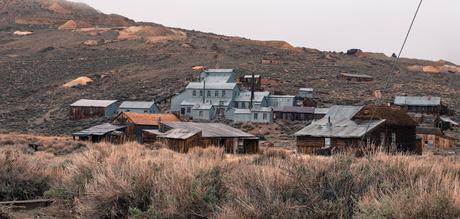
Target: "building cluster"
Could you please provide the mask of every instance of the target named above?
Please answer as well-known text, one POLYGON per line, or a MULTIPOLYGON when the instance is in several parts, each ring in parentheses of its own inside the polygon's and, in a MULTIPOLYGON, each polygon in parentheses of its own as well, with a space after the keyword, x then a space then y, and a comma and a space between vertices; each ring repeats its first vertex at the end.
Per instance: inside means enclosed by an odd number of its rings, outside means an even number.
POLYGON ((212 146, 223 147, 227 153, 238 153, 253 154, 259 151, 259 137, 229 126, 228 123, 251 123, 270 124, 277 120, 302 121, 311 121, 311 123, 294 134, 298 153, 315 154, 328 154, 351 150, 376 149, 390 153, 402 152, 406 153, 421 154, 425 148, 452 148, 456 140, 445 135, 445 131, 456 128, 460 125, 447 116, 451 113, 438 97, 422 97, 396 96, 392 105, 382 106, 357 106, 335 105, 328 108, 317 108, 313 88, 300 88, 297 95, 276 95, 263 89, 263 81, 260 75, 244 75, 238 78, 232 69, 203 69, 195 81, 191 82, 179 93, 171 97, 169 113, 162 113, 155 101, 144 102, 126 101, 120 104, 115 100, 80 100, 70 105, 70 119, 75 120, 99 117, 109 118, 110 122, 99 125, 74 133, 74 138, 96 142, 106 141, 114 143, 133 141, 143 144, 151 144, 160 143, 175 151, 186 153, 193 147, 208 147, 212 146), (421 125, 423 121, 427 116, 434 118, 431 126, 421 125), (228 124, 216 122, 222 121, 228 124))

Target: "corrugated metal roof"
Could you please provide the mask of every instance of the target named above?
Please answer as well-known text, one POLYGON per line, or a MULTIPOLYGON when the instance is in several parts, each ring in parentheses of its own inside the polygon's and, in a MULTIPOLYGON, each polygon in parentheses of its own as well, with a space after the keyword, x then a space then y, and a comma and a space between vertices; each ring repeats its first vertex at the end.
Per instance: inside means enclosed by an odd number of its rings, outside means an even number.
POLYGON ((442 129, 431 127, 417 127, 416 129, 416 133, 419 134, 428 134, 442 136, 444 135, 441 130, 442 129))
POLYGON ((213 105, 207 104, 198 104, 192 107, 194 108, 191 109, 198 110, 209 110, 213 108, 213 105))
POLYGON ((368 75, 362 74, 355 74, 345 73, 341 73, 341 75, 348 77, 363 78, 367 78, 372 79, 373 77, 368 75))
MULTIPOLYGON (((235 97, 234 101, 241 102, 250 102, 251 98, 251 92, 247 91, 245 92, 241 92, 240 95, 235 97)), ((254 102, 258 102, 258 103, 262 102, 264 98, 270 95, 270 92, 266 91, 262 92, 254 92, 254 102)))
POLYGON ((154 126, 159 125, 160 122, 165 121, 181 121, 173 114, 147 114, 131 112, 122 112, 115 120, 119 117, 122 116, 126 117, 128 120, 134 124, 139 125, 150 125, 154 126))
MULTIPOLYGON (((252 77, 252 75, 245 75, 244 78, 247 79, 253 78, 252 77)), ((260 75, 254 75, 254 78, 260 78, 260 75)))
POLYGON ((404 105, 411 106, 437 106, 441 105, 441 97, 421 96, 396 96, 394 102, 395 105, 404 106, 404 105))
POLYGON ((178 129, 173 129, 167 132, 160 135, 159 136, 160 138, 179 139, 187 139, 201 132, 200 130, 193 130, 189 129, 177 128, 178 129))
POLYGON ((328 113, 329 109, 330 108, 315 108, 315 114, 322 114, 326 115, 328 113))
POLYGON ((296 97, 293 95, 270 95, 269 98, 281 98, 279 99, 284 98, 286 98, 291 99, 296 97))
MULTIPOLYGON (((206 90, 212 90, 210 89, 217 90, 232 90, 238 85, 235 83, 206 83, 206 90)), ((203 89, 204 83, 202 82, 190 82, 186 88, 187 89, 203 89)))
POLYGON ((230 75, 220 75, 218 76, 208 76, 204 78, 206 79, 204 79, 208 85, 209 82, 210 83, 229 83, 230 81, 230 75))
POLYGON ((122 109, 124 108, 135 109, 148 109, 152 107, 155 103, 154 101, 149 102, 137 101, 125 101, 118 107, 122 109))
POLYGON ((102 136, 108 133, 119 130, 125 128, 125 126, 121 126, 113 125, 109 123, 105 123, 100 125, 94 126, 90 128, 83 130, 79 132, 73 133, 74 136, 89 136, 93 135, 98 136, 102 136))
POLYGON ((202 131, 202 136, 206 138, 206 137, 211 138, 219 138, 217 137, 228 138, 232 137, 239 138, 254 138, 255 136, 251 134, 247 133, 224 124, 218 123, 202 123, 182 122, 161 122, 165 125, 174 129, 184 129, 198 131, 202 131))
POLYGON ((313 107, 304 107, 288 106, 284 106, 282 107, 278 107, 273 109, 274 112, 278 112, 295 113, 309 113, 314 114, 315 112, 315 108, 313 107))
POLYGON ((107 107, 117 102, 117 100, 95 100, 85 99, 81 99, 71 104, 71 106, 78 107, 107 107))
POLYGON ((440 120, 444 122, 451 123, 453 125, 457 126, 460 124, 447 117, 440 117, 440 120))
POLYGON ((294 135, 299 136, 327 137, 346 138, 358 138, 363 136, 366 134, 366 130, 369 132, 383 124, 384 124, 385 120, 375 120, 370 122, 362 120, 351 120, 355 114, 359 112, 364 106, 332 106, 324 118, 320 120, 314 122, 310 125, 301 130, 294 135), (328 124, 330 117, 331 124, 328 124))
POLYGON ((144 129, 143 132, 145 132, 156 135, 158 136, 159 135, 165 134, 159 131, 160 130, 152 129, 144 129))
POLYGON ((315 90, 312 88, 301 88, 298 90, 302 91, 307 92, 312 92, 315 90))
POLYGON ((272 112, 272 108, 270 107, 256 107, 258 108, 248 109, 236 109, 235 107, 234 112, 234 114, 251 114, 253 112, 263 112, 267 113, 272 112))
MULTIPOLYGON (((230 99, 219 99, 219 101, 214 101, 212 102, 211 100, 207 99, 205 100, 205 104, 216 106, 223 106, 229 106, 232 102, 232 100, 230 99), (220 101, 223 101, 223 104, 221 105, 221 103, 220 101)), ((181 106, 193 106, 203 104, 202 99, 192 99, 190 100, 185 100, 181 102, 181 106)))

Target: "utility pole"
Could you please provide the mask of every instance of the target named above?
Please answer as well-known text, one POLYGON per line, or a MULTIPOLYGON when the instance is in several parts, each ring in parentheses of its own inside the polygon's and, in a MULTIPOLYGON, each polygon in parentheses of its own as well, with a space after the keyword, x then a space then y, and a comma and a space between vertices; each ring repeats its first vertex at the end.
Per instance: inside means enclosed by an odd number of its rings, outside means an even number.
POLYGON ((249 108, 252 109, 253 107, 254 94, 255 86, 255 75, 253 71, 252 75, 251 88, 251 96, 249 108))

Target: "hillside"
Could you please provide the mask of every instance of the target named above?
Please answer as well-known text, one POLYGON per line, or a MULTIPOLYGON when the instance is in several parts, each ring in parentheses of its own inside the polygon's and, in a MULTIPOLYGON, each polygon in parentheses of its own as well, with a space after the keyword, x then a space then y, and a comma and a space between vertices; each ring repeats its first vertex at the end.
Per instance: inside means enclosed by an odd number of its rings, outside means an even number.
POLYGON ((141 23, 116 15, 106 15, 83 4, 54 0, 2 0, 0 4, 0 95, 0 130, 43 133, 48 134, 66 134, 98 121, 72 122, 68 120, 68 105, 81 98, 101 98, 125 100, 148 100, 166 97, 179 91, 196 72, 191 71, 193 66, 202 65, 217 68, 234 68, 239 73, 255 72, 266 78, 265 88, 270 91, 295 94, 300 87, 314 87, 322 104, 355 104, 373 101, 372 91, 384 88, 384 82, 390 77, 389 90, 383 97, 390 101, 394 95, 439 95, 454 109, 460 109, 460 70, 453 63, 408 59, 403 59, 397 73, 391 73, 392 59, 382 54, 360 53, 349 55, 343 53, 318 51, 314 49, 296 48, 283 41, 259 41, 167 27, 152 23, 141 23), (372 75, 376 80, 368 83, 348 82, 340 80, 335 76, 344 72, 372 75), (90 81, 87 85, 62 86, 76 79, 90 81), (262 64, 262 60, 273 60, 272 64, 262 64))

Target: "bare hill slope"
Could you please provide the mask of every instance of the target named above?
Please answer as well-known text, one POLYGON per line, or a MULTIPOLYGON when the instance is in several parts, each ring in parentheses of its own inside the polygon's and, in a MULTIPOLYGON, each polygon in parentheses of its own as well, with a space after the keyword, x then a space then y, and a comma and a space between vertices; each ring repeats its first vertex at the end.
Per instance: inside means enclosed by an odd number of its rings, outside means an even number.
POLYGON ((415 95, 441 95, 447 103, 457 110, 460 106, 460 73, 447 70, 436 74, 424 73, 411 66, 438 66, 437 62, 403 59, 398 73, 391 73, 391 58, 377 54, 363 53, 352 55, 293 47, 287 43, 276 41, 264 42, 166 27, 151 23, 138 23, 123 17, 103 14, 85 5, 62 1, 24 0, 5 0, 0 2, 0 112, 0 128, 9 131, 23 131, 53 134, 65 134, 99 121, 69 122, 68 117, 68 105, 79 98, 103 98, 125 100, 147 100, 166 97, 182 89, 193 75, 192 66, 201 65, 216 68, 234 68, 239 73, 257 72, 267 79, 266 90, 295 94, 300 87, 314 87, 323 104, 349 104, 373 101, 372 92, 383 87, 383 82, 390 78, 390 88, 383 96, 389 101, 394 95, 404 94, 415 95), (375 81, 366 83, 348 82, 338 79, 337 75, 344 72, 373 75, 375 81), (88 77, 93 83, 68 88, 62 85, 82 77, 88 77), (58 28, 71 20, 70 28, 58 28), (14 35, 15 31, 28 32, 24 35, 14 35), (262 60, 271 60, 274 62, 262 62, 262 60))

